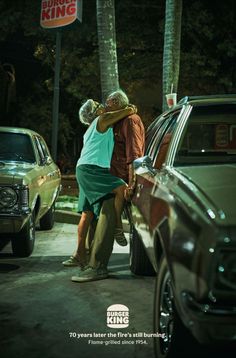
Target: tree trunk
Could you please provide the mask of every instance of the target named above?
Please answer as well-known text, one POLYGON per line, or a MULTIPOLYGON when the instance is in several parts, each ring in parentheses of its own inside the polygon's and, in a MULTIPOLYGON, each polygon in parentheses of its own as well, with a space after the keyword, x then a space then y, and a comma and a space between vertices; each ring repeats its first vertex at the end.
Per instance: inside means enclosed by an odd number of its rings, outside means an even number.
POLYGON ((113 91, 119 88, 118 69, 117 59, 116 44, 115 17, 115 9, 114 0, 96 0, 97 10, 97 22, 98 38, 99 48, 100 70, 101 83, 102 99, 104 101, 108 94, 113 91))
POLYGON ((173 84, 173 92, 177 93, 178 89, 179 70, 180 58, 181 29, 182 7, 182 0, 166 0, 165 26, 164 44, 163 59, 163 110, 167 110, 167 107, 165 95, 170 92, 173 84))

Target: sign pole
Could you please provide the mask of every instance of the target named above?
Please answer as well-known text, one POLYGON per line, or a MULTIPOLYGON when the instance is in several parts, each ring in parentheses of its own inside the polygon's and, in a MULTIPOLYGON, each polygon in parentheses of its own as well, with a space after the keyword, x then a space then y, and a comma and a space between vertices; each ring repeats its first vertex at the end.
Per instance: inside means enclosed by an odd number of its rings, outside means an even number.
POLYGON ((51 154, 55 162, 57 161, 57 147, 58 139, 59 105, 59 94, 60 68, 61 46, 61 28, 71 24, 78 19, 82 23, 82 0, 67 0, 53 1, 41 0, 41 4, 40 23, 42 27, 48 29, 57 28, 56 37, 56 55, 55 62, 54 85, 53 103, 52 124, 51 154))
POLYGON ((53 111, 52 132, 52 156, 55 162, 57 161, 57 152, 58 132, 58 128, 59 106, 59 102, 60 82, 59 84, 60 76, 60 69, 61 41, 61 31, 57 29, 56 38, 56 53, 55 66, 54 85, 53 106, 53 111))

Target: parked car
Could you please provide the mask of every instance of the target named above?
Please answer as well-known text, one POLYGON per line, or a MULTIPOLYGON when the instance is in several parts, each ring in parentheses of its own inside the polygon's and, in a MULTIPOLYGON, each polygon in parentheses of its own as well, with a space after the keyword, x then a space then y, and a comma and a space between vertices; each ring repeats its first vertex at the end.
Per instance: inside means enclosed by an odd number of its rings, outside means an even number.
POLYGON ((33 251, 35 240, 35 230, 36 224, 40 224, 41 229, 49 230, 53 227, 54 221, 54 205, 60 189, 61 176, 59 168, 54 162, 50 154, 47 146, 42 136, 32 130, 19 128, 5 127, 0 127, 0 234, 2 238, 10 238, 12 243, 12 249, 14 254, 22 257, 29 256, 33 251))
MULTIPOLYGON (((236 337, 236 167, 236 95, 219 96, 185 97, 178 104, 159 116, 147 129, 145 157, 135 160, 136 187, 132 203, 132 227, 130 261, 132 272, 140 275, 156 274, 156 286, 154 296, 154 331, 165 335, 164 339, 159 338, 155 340, 156 357, 174 357, 181 345, 181 357, 185 356, 183 351, 191 338, 201 346, 224 342, 234 342, 236 337)), ((192 352, 186 352, 186 357, 193 357, 193 345, 192 352)))

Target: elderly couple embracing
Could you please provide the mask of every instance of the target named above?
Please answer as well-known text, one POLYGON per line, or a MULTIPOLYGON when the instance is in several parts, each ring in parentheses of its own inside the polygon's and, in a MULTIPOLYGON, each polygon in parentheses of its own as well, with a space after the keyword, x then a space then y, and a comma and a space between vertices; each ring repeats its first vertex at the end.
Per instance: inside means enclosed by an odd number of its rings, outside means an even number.
POLYGON ((79 110, 80 121, 88 126, 83 139, 83 146, 80 157, 76 166, 76 176, 79 188, 78 212, 82 212, 78 228, 78 237, 77 248, 73 255, 62 264, 67 267, 78 266, 78 273, 70 279, 74 282, 83 282, 103 279, 108 277, 107 265, 113 249, 114 239, 121 246, 128 245, 124 234, 121 217, 126 202, 131 200, 135 184, 135 177, 132 164, 133 160, 144 155, 144 140, 145 136, 143 123, 138 115, 136 106, 130 104, 127 95, 120 89, 109 94, 104 105, 89 98, 79 110), (86 242, 89 242, 89 255, 86 248, 86 242))

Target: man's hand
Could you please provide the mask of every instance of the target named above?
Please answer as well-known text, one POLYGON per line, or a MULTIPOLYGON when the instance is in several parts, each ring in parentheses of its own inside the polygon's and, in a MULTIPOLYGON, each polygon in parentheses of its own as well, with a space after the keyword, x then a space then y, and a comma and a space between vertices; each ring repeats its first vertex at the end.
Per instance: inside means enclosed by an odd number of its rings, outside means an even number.
POLYGON ((128 184, 124 192, 124 197, 126 201, 131 201, 132 197, 133 196, 136 183, 136 176, 133 165, 131 162, 128 166, 128 178, 129 176, 128 184))
POLYGON ((127 187, 124 192, 124 197, 126 201, 130 202, 134 193, 134 188, 132 187, 127 186, 127 187))
POLYGON ((134 114, 137 113, 137 107, 134 105, 133 104, 129 104, 128 107, 130 107, 132 109, 134 114))

